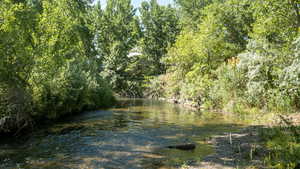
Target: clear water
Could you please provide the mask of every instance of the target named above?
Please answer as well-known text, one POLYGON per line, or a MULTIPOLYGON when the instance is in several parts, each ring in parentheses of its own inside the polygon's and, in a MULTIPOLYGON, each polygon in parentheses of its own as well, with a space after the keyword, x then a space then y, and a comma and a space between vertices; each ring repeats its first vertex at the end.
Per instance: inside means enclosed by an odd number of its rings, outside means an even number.
POLYGON ((103 168, 107 169, 126 168, 130 169, 151 168, 176 168, 186 164, 195 164, 201 161, 204 157, 213 153, 213 147, 205 142, 212 136, 238 130, 245 127, 234 120, 225 119, 221 114, 196 112, 180 106, 160 101, 146 100, 141 99, 135 100, 129 100, 123 99, 116 108, 84 113, 67 119, 63 122, 58 123, 53 126, 42 129, 31 136, 25 141, 9 141, 1 139, 0 148, 0 168, 6 169, 23 168, 37 169, 41 168, 56 169, 62 168, 65 169, 71 168, 78 169, 103 168), (195 143, 197 147, 192 151, 185 151, 165 148, 168 146, 186 143, 195 143))

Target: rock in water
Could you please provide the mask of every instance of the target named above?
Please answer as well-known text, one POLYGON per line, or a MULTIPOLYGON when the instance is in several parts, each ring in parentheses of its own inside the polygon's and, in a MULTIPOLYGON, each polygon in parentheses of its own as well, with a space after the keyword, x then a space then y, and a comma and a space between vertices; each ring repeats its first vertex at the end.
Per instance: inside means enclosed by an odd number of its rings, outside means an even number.
POLYGON ((173 149, 186 150, 193 150, 197 147, 196 146, 195 144, 184 144, 180 145, 168 146, 167 148, 173 149))
POLYGON ((136 112, 132 112, 130 113, 137 114, 142 114, 144 112, 138 111, 134 111, 136 112))

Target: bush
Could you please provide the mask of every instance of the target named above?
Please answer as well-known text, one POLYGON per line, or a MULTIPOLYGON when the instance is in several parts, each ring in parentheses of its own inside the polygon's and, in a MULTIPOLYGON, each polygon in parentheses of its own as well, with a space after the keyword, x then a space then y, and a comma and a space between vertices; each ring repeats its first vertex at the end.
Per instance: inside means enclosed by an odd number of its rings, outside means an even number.
MULTIPOLYGON (((52 80, 49 76, 46 81, 36 81, 32 80, 33 92, 33 100, 35 107, 35 115, 42 116, 46 116, 49 118, 56 118, 62 115, 70 113, 74 113, 86 110, 95 109, 101 107, 106 107, 113 103, 114 99, 112 95, 112 91, 108 87, 108 86, 100 76, 100 75, 94 72, 90 69, 87 68, 93 65, 86 61, 78 61, 74 60, 68 62, 62 67, 60 69, 54 76, 52 80)), ((36 73, 35 76, 41 77, 43 75, 40 73, 36 73)))
POLYGON ((216 108, 222 109, 225 105, 229 104, 235 104, 237 97, 241 97, 244 96, 245 82, 245 78, 241 72, 236 68, 237 58, 233 58, 228 61, 228 63, 225 63, 218 68, 214 73, 216 77, 216 79, 211 83, 213 84, 210 89, 209 92, 209 99, 212 105, 216 108))
POLYGON ((300 156, 300 148, 299 131, 299 127, 293 125, 289 119, 281 116, 282 123, 279 127, 275 127, 266 129, 263 129, 260 134, 269 152, 269 154, 265 159, 270 168, 283 169, 291 169, 298 168, 295 166, 299 166, 300 162, 299 160, 300 156))
POLYGON ((288 97, 292 105, 296 107, 298 110, 300 107, 300 102, 299 104, 300 96, 300 87, 299 89, 300 83, 300 55, 299 51, 300 47, 300 38, 298 38, 294 43, 294 52, 291 60, 291 64, 284 67, 279 76, 279 89, 281 93, 284 97, 288 97))
POLYGON ((187 75, 190 76, 190 75, 193 77, 188 77, 188 78, 181 87, 180 93, 181 97, 181 99, 183 99, 195 102, 199 104, 199 105, 204 103, 208 101, 209 99, 209 91, 212 85, 212 80, 211 80, 209 75, 205 75, 201 77, 189 74, 187 75))
POLYGON ((165 79, 166 75, 161 75, 163 76, 151 77, 146 77, 145 80, 144 87, 146 88, 146 92, 143 94, 147 97, 154 98, 159 98, 166 97, 165 85, 165 79))

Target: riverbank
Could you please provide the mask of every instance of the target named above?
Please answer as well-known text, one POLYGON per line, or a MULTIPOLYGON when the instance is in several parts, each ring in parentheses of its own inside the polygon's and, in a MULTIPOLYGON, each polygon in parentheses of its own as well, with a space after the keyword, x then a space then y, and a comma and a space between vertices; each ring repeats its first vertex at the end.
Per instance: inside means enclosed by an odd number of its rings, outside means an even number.
MULTIPOLYGON (((274 127, 280 125, 281 118, 274 112, 265 112, 262 110, 257 109, 252 109, 240 110, 236 112, 230 112, 222 110, 212 110, 212 112, 219 113, 223 116, 228 116, 226 117, 231 118, 235 116, 241 118, 240 120, 250 124, 250 126, 238 131, 228 132, 218 135, 213 136, 205 142, 213 147, 215 153, 204 158, 203 158, 202 162, 192 165, 193 166, 185 165, 181 169, 196 169, 200 168, 207 169, 234 169, 238 168, 253 169, 259 169, 268 168, 265 157, 268 155, 269 151, 266 146, 266 141, 264 137, 261 133, 274 127)), ((189 109, 200 111, 205 111, 204 107, 197 103, 190 101, 185 100, 173 99, 159 98, 159 99, 170 103, 177 104, 181 105, 189 109)), ((284 117, 290 119, 293 124, 299 124, 300 118, 294 118, 296 117, 300 117, 300 114, 295 113, 284 117)))
POLYGON ((39 115, 40 116, 35 116, 28 113, 12 114, 14 115, 6 116, 0 118, 0 137, 16 137, 23 136, 31 134, 34 130, 44 128, 51 126, 68 119, 74 116, 87 112, 100 109, 106 109, 113 106, 114 105, 116 105, 116 98, 111 98, 109 104, 98 107, 97 106, 88 108, 84 108, 84 107, 78 111, 78 110, 74 109, 74 111, 58 115, 55 117, 50 117, 39 115))
MULTIPOLYGON (((79 112, 68 113, 64 115, 57 117, 53 119, 49 119, 44 117, 40 117, 36 118, 37 117, 31 117, 31 116, 27 114, 23 116, 20 115, 16 116, 6 116, 2 118, 0 118, 0 136, 13 136, 22 135, 22 131, 30 131, 30 129, 33 129, 34 125, 45 124, 45 123, 49 125, 61 120, 62 119, 75 115, 77 115, 85 111, 91 111, 94 109, 88 109, 86 110, 82 110, 79 112)), ((160 98, 157 99, 157 100, 179 105, 191 110, 195 111, 199 111, 202 107, 197 103, 192 101, 176 99, 160 98)), ((112 105, 116 104, 117 101, 113 99, 111 106, 112 105)), ((123 98, 115 94, 114 98, 119 98, 123 98)))
MULTIPOLYGON (((197 169, 201 168, 206 169, 235 169, 239 168, 252 169, 261 169, 268 168, 265 157, 270 154, 267 154, 271 151, 267 149, 266 145, 266 141, 264 136, 260 134, 266 130, 272 130, 272 127, 279 126, 281 120, 276 113, 270 113, 262 112, 256 109, 251 109, 247 110, 243 110, 246 114, 238 114, 242 112, 227 112, 220 110, 214 111, 212 112, 217 112, 221 115, 229 116, 230 119, 233 116, 242 116, 243 120, 250 118, 244 122, 255 124, 248 127, 238 131, 228 132, 218 135, 213 136, 205 142, 210 145, 214 148, 214 154, 207 156, 203 158, 202 162, 190 166, 188 165, 184 165, 180 168, 185 169, 197 169), (253 112, 258 111, 255 113, 253 112)), ((159 100, 165 101, 170 103, 177 104, 192 110, 202 111, 205 109, 197 103, 190 101, 177 99, 173 99, 159 98, 159 100)), ((293 124, 299 124, 300 120, 300 114, 295 113, 284 117, 290 119, 293 124)))
POLYGON ((201 104, 191 101, 187 100, 184 100, 172 98, 158 98, 158 100, 165 101, 169 103, 178 104, 179 104, 185 107, 195 110, 200 110, 202 108, 201 105, 201 104))
POLYGON ((227 132, 220 135, 213 136, 211 139, 207 140, 207 143, 214 147, 215 153, 204 158, 201 162, 191 166, 187 165, 183 166, 182 169, 197 169, 201 168, 206 169, 235 169, 239 168, 248 169, 267 169, 271 168, 286 169, 295 169, 299 166, 298 159, 299 156, 298 151, 299 141, 297 141, 299 136, 297 133, 299 131, 300 117, 300 113, 294 113, 289 115, 280 115, 271 123, 267 123, 263 125, 254 125, 241 130, 237 132, 227 132))
POLYGON ((206 169, 238 169, 236 168, 255 169, 253 168, 260 169, 267 168, 263 161, 265 156, 266 156, 268 151, 264 148, 263 143, 259 135, 259 130, 263 128, 263 126, 252 126, 239 131, 240 132, 226 133, 219 135, 214 136, 206 142, 215 148, 215 153, 211 155, 207 156, 199 163, 195 165, 191 166, 183 166, 182 169, 197 169, 201 168, 206 169))
MULTIPOLYGON (((191 166, 185 165, 181 168, 186 169, 194 169, 198 168, 211 169, 234 169, 238 168, 253 169, 275 168, 282 169, 293 169, 300 166, 296 159, 300 157, 298 151, 300 131, 300 112, 286 113, 280 111, 276 112, 267 112, 266 110, 255 108, 248 108, 246 107, 235 109, 231 108, 222 110, 213 111, 228 116, 239 116, 249 124, 253 123, 251 126, 238 132, 226 133, 214 136, 206 142, 215 148, 214 149, 215 153, 204 158, 201 163, 191 166)), ((163 99, 162 100, 196 110, 201 110, 205 112, 206 109, 195 103, 184 100, 170 99, 163 99)))

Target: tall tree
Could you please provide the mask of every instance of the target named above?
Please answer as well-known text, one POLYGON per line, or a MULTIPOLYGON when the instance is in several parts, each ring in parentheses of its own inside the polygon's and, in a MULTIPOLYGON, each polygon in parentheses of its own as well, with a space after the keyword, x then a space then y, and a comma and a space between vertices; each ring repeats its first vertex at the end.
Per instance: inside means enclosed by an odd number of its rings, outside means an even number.
POLYGON ((211 4, 215 2, 220 2, 225 0, 175 0, 175 4, 179 7, 180 21, 183 26, 187 28, 196 29, 201 20, 203 16, 203 9, 211 4))
POLYGON ((172 45, 176 41, 176 36, 180 33, 179 20, 176 10, 170 6, 160 6, 156 0, 152 0, 149 2, 143 2, 141 9, 140 7, 142 29, 143 37, 141 43, 142 52, 148 66, 147 70, 146 75, 158 75, 164 73, 166 69, 165 64, 162 63, 162 58, 166 56, 167 48, 172 45))
POLYGON ((134 48, 137 42, 140 35, 139 25, 138 20, 135 15, 136 10, 134 8, 131 3, 131 0, 108 0, 106 7, 102 12, 100 6, 96 9, 98 14, 96 26, 97 27, 96 40, 97 45, 98 57, 103 61, 102 64, 104 71, 103 75, 104 75, 106 79, 110 81, 114 89, 119 93, 122 88, 126 88, 126 79, 129 75, 125 71, 131 61, 128 57, 130 50, 134 48))
POLYGON ((0 117, 5 116, 25 114, 29 111, 31 99, 29 95, 29 87, 28 80, 34 65, 35 50, 34 37, 37 16, 38 16, 35 10, 31 6, 27 5, 25 1, 21 2, 17 2, 12 0, 4 0, 0 2, 0 72, 0 117))
POLYGON ((235 56, 246 48, 247 40, 251 31, 251 26, 253 22, 252 12, 250 6, 251 0, 229 0, 224 3, 217 2, 208 6, 202 11, 203 17, 197 31, 187 29, 181 32, 176 41, 175 45, 169 49, 168 57, 164 61, 170 65, 168 71, 179 81, 188 81, 192 83, 199 83, 199 78, 205 77, 214 78, 214 72, 218 67, 229 59, 235 56))
POLYGON ((11 0, 5 0, 0 2, 0 67, 0 82, 9 84, 10 85, 19 85, 19 87, 25 84, 26 80, 28 80, 30 72, 34 63, 33 61, 35 46, 33 40, 33 34, 35 31, 34 26, 35 28, 37 15, 33 8, 29 6, 25 3, 17 3, 11 0))

